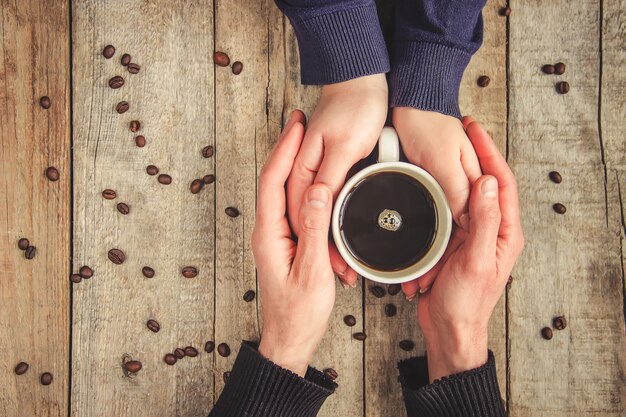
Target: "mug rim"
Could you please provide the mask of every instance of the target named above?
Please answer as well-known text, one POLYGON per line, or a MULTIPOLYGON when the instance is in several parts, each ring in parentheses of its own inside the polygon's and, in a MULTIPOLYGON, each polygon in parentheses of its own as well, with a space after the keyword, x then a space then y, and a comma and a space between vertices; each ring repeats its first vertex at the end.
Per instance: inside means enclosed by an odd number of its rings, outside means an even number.
POLYGON ((448 244, 452 228, 452 215, 444 191, 434 177, 421 167, 400 161, 379 162, 360 170, 345 183, 337 197, 333 209, 331 226, 335 244, 340 254, 347 264, 360 275, 373 281, 386 284, 394 284, 406 282, 419 278, 431 269, 442 257, 448 244), (403 269, 395 271, 382 271, 371 268, 361 262, 351 254, 341 235, 339 227, 339 218, 343 204, 348 194, 358 182, 378 172, 398 172, 413 177, 429 191, 435 203, 437 215, 437 230, 431 248, 418 262, 403 269))

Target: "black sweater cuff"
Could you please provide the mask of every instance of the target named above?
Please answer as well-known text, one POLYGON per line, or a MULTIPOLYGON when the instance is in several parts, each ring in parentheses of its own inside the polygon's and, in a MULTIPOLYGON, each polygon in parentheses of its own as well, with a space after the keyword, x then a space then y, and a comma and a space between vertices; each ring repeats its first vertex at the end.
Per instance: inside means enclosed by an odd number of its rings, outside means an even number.
POLYGON ((402 361, 398 365, 400 373, 399 379, 402 386, 408 417, 505 417, 505 412, 499 390, 493 353, 489 350, 487 363, 479 368, 446 377, 429 384, 427 361, 425 357, 413 358, 402 361))
POLYGON ((327 397, 335 391, 337 385, 318 370, 309 367, 304 378, 288 370, 282 368, 260 355, 255 344, 251 342, 243 342, 229 378, 223 391, 209 417, 312 417, 316 415, 327 397))

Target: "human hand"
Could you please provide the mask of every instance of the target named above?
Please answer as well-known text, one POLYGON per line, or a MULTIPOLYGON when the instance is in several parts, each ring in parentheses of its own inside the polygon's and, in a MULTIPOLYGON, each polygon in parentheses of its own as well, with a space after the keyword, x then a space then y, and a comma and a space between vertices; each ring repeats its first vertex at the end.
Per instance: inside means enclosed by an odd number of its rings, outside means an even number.
POLYGON ((403 290, 408 294, 416 294, 418 286, 427 290, 418 297, 418 321, 424 335, 428 359, 429 376, 431 381, 446 376, 481 366, 487 361, 488 321, 505 287, 512 268, 524 245, 524 239, 519 216, 517 185, 511 170, 489 136, 480 125, 469 118, 463 118, 467 133, 475 150, 482 169, 486 175, 482 176, 472 185, 468 213, 462 216, 467 228, 456 228, 442 260, 430 271, 418 280, 403 284, 403 290))
POLYGON ((285 214, 286 208, 285 183, 292 168, 304 134, 304 114, 296 109, 292 114, 280 137, 259 178, 258 197, 255 227, 252 236, 252 248, 257 270, 263 309, 263 329, 259 351, 265 357, 282 367, 288 369, 301 376, 305 375, 309 361, 326 330, 335 299, 335 283, 328 252, 328 230, 330 222, 332 203, 332 194, 329 188, 322 184, 313 185, 303 190, 301 207, 299 213, 300 236, 297 245, 291 238, 291 231, 285 214))
MULTIPOLYGON (((384 74, 375 74, 339 83, 324 86, 317 106, 307 125, 305 136, 288 181, 287 192, 289 220, 293 231, 297 236, 302 232, 299 213, 305 192, 312 183, 327 184, 335 197, 345 182, 346 174, 355 163, 369 155, 375 146, 386 119, 388 104, 386 79, 384 74)), ((357 273, 349 268, 333 245, 329 244, 330 256, 332 267, 344 285, 356 286, 357 273)))

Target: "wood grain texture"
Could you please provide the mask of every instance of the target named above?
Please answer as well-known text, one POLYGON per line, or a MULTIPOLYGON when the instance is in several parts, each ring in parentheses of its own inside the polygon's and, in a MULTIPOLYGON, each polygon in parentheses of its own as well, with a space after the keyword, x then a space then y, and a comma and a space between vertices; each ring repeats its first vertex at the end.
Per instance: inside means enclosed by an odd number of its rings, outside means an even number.
POLYGON ((70 211, 71 166, 70 162, 69 13, 67 1, 4 1, 0 2, 0 172, 0 231, 2 235, 0 242, 0 350, 4 353, 0 365, 0 415, 10 417, 29 415, 58 417, 67 415, 70 335, 69 301, 70 211), (38 249, 35 258, 28 261, 16 243, 24 236, 38 249), (48 166, 55 166, 60 174, 59 180, 53 183, 46 178, 45 171, 48 166), (14 374, 14 368, 20 360, 29 363, 31 368, 22 376, 14 374), (55 378, 50 386, 41 386, 39 375, 49 371, 55 378), (52 106, 46 110, 38 104, 41 96, 50 96, 52 106))
POLYGON ((74 149, 74 269, 85 263, 95 269, 94 277, 74 286, 72 397, 71 416, 206 416, 213 402, 214 356, 203 352, 204 343, 213 337, 214 291, 214 185, 207 186, 197 195, 190 194, 189 187, 191 180, 214 172, 214 160, 201 157, 201 148, 213 143, 214 109, 213 102, 214 82, 211 52, 213 48, 213 6, 211 1, 146 1, 116 0, 103 2, 73 1, 74 149), (174 366, 165 365, 162 357, 176 347, 195 346, 202 353, 194 358, 184 358, 174 366), (144 368, 135 376, 125 376, 121 364, 124 353, 141 361, 144 368), (147 144, 143 149, 135 146, 128 122, 140 119, 147 144), (120 64, 120 55, 128 52, 141 67, 139 74, 131 75, 120 64), (163 185, 145 172, 150 163, 173 178, 171 185, 163 185), (123 249, 127 258, 123 264, 115 265, 106 258, 110 248, 123 249), (107 82, 114 75, 122 75, 127 81, 122 88, 112 91, 107 82), (194 278, 182 278, 181 268, 189 265, 197 267, 200 273, 194 278), (120 99, 130 102, 130 110, 120 116, 113 108, 120 99), (118 49, 111 60, 103 59, 102 48, 109 43, 118 49), (159 321, 162 329, 156 334, 148 330, 145 323, 149 318, 159 321), (104 200, 100 194, 106 188, 117 190, 116 200, 104 200), (130 213, 124 217, 115 208, 118 201, 130 205, 130 213), (155 269, 156 275, 151 279, 144 278, 140 270, 146 265, 155 269))
POLYGON ((598 128, 600 20, 600 3, 594 1, 568 2, 529 2, 513 1, 510 28, 510 149, 509 160, 518 178, 523 224, 527 238, 526 248, 514 272, 514 281, 509 292, 510 369, 510 408, 512 416, 624 416, 624 331, 622 273, 620 253, 620 226, 613 213, 620 207, 605 196, 605 171, 598 128), (551 325, 552 317, 564 314, 569 324, 565 330, 555 331, 553 340, 541 339, 540 328, 551 325), (564 62, 568 68, 562 76, 541 74, 542 64, 564 62), (569 94, 559 95, 555 90, 555 83, 562 80, 568 81, 571 87, 569 94), (564 176, 561 184, 550 183, 547 173, 556 169, 564 176), (551 207, 558 201, 568 208, 564 215, 556 214, 551 207))

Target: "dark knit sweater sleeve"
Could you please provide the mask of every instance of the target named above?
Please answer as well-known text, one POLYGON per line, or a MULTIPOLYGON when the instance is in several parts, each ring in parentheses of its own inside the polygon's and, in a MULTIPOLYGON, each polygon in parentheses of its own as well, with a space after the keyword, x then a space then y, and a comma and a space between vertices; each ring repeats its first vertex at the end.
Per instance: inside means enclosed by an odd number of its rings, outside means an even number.
POLYGON ((446 377, 429 384, 427 361, 425 357, 412 358, 399 363, 400 378, 408 417, 505 417, 505 412, 499 390, 493 353, 489 351, 487 363, 479 368, 446 377))
POLYGON ((362 76, 388 72, 390 68, 387 50, 378 19, 374 0, 275 0, 279 8, 289 19, 294 29, 298 42, 300 54, 301 80, 303 84, 330 84, 344 81, 362 76))
POLYGON ((461 79, 473 53, 477 51, 482 42, 483 24, 481 12, 486 0, 395 0, 394 34, 392 45, 391 102, 392 107, 412 107, 460 117, 458 96, 461 79))
POLYGON ((218 400, 208 417, 311 417, 316 416, 320 408, 328 396, 333 393, 337 385, 318 370, 309 367, 304 378, 271 362, 260 355, 254 343, 243 342, 229 378, 218 400))

